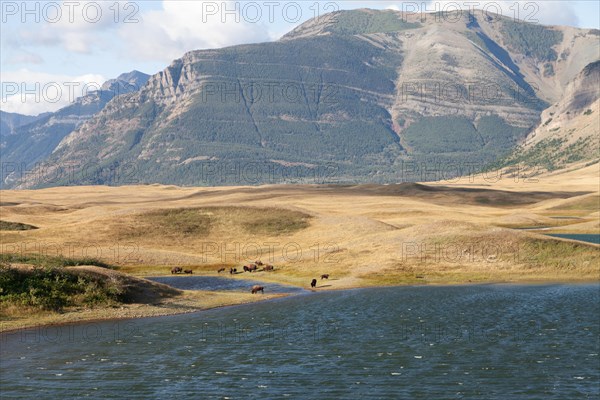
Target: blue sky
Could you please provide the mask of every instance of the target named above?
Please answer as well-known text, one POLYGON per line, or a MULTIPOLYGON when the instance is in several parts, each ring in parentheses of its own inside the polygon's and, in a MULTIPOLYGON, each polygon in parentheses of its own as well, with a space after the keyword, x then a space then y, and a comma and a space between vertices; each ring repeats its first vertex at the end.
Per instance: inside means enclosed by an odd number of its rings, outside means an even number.
MULTIPOLYGON (((152 74, 164 69, 173 59, 180 57, 187 51, 246 43, 275 40, 299 24, 311 18, 337 9, 374 8, 378 9, 393 8, 399 10, 416 5, 420 11, 435 10, 436 6, 448 11, 452 2, 467 10, 469 1, 440 1, 422 0, 410 2, 394 1, 198 1, 115 1, 16 1, 0 0, 0 79, 2 83, 0 108, 5 111, 34 115, 46 111, 54 111, 66 105, 83 90, 86 83, 92 88, 121 73, 135 69, 152 74), (25 88, 32 94, 11 94, 25 88)), ((518 9, 520 19, 528 18, 544 24, 567 25, 588 28, 600 28, 600 6, 598 1, 534 1, 497 0, 493 1, 474 1, 482 8, 496 3, 504 16, 514 16, 518 9)))

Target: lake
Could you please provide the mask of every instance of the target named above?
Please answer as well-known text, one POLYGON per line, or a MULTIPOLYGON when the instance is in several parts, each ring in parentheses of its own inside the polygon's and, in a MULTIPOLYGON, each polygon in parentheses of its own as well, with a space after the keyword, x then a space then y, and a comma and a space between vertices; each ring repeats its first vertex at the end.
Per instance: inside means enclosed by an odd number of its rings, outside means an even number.
POLYGON ((401 287, 308 293, 262 303, 217 309, 186 315, 41 328, 1 335, 0 383, 3 398, 17 399, 120 398, 236 399, 240 398, 371 399, 575 399, 597 398, 599 387, 600 284, 534 286, 490 285, 439 287, 401 287))
POLYGON ((548 236, 550 236, 560 238, 576 240, 590 243, 599 244, 600 244, 600 234, 548 234, 548 236))

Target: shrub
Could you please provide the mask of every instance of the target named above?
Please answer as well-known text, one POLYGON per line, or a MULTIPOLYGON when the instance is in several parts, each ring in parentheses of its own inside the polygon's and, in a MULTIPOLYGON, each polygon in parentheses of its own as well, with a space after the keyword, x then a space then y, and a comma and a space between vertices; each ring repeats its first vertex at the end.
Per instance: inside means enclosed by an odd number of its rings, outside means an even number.
POLYGON ((65 269, 58 267, 35 267, 31 269, 17 269, 2 263, 0 267, 0 304, 11 304, 19 306, 24 306, 53 311, 62 311, 65 307, 82 304, 89 305, 107 304, 120 301, 123 290, 115 283, 88 276, 81 276, 65 269))

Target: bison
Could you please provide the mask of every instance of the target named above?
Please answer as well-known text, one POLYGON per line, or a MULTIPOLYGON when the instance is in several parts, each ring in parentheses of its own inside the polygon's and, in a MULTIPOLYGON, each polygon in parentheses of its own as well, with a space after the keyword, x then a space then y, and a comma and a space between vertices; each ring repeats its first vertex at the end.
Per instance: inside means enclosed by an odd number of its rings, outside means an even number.
POLYGON ((257 270, 259 268, 254 264, 250 264, 252 265, 245 266, 243 267, 245 272, 252 272, 257 270))
POLYGON ((184 270, 184 273, 187 274, 193 274, 193 270, 189 269, 188 270, 184 270))
POLYGON ((220 273, 225 271, 225 270, 224 266, 223 268, 221 268, 217 271, 220 275, 220 273))
POLYGON ((329 279, 329 274, 325 274, 321 275, 321 280, 325 279, 329 279))
POLYGON ((256 285, 252 287, 251 292, 253 294, 258 293, 260 291, 263 295, 264 293, 264 287, 262 286, 256 285))
POLYGON ((265 265, 261 262, 263 261, 258 260, 253 264, 256 264, 258 266, 262 266, 265 265))
POLYGON ((171 274, 181 274, 183 271, 184 270, 180 267, 173 267, 171 270, 171 274))
POLYGON ((235 268, 230 268, 230 274, 237 274, 237 269, 235 268))
POLYGON ((317 283, 317 279, 312 279, 311 283, 311 287, 314 288, 316 287, 317 283))
POLYGON ((274 270, 274 266, 272 265, 267 265, 262 269, 265 271, 272 271, 274 270))

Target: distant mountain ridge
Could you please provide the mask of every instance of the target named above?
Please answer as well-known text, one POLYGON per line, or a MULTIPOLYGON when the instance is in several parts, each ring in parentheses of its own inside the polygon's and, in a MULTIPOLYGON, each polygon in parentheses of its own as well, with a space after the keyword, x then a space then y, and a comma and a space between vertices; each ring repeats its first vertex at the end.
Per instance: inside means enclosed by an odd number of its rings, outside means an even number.
POLYGON ((48 113, 41 114, 37 116, 21 115, 23 114, 5 112, 0 110, 0 136, 6 136, 14 134, 17 128, 28 124, 38 119, 45 117, 48 113))
MULTIPOLYGON (((77 99, 71 104, 53 113, 45 113, 35 117, 23 116, 19 115, 18 119, 20 123, 4 133, 5 129, 3 124, 0 145, 3 166, 1 187, 10 187, 21 182, 22 172, 33 170, 36 164, 45 161, 60 142, 78 127, 91 118, 116 96, 136 91, 147 82, 149 76, 138 71, 132 71, 104 83, 100 90, 91 92, 77 99)), ((6 113, 2 112, 3 120, 6 113)))
MULTIPOLYGON (((110 170, 127 164, 135 172, 136 182, 190 185, 252 184, 294 181, 320 183, 316 178, 344 182, 394 182, 405 180, 404 164, 418 163, 449 168, 455 165, 482 168, 510 154, 540 122, 543 110, 560 101, 568 86, 600 53, 597 30, 535 25, 498 16, 463 13, 459 17, 437 21, 392 11, 356 10, 335 12, 307 22, 275 42, 189 52, 150 79, 142 88, 108 102, 101 111, 63 139, 48 159, 49 164, 73 164, 91 162, 110 170), (242 176, 252 165, 251 178, 242 176)), ((71 184, 121 184, 104 176, 86 176, 67 182, 71 184)), ((25 182, 20 187, 41 186, 34 181, 25 182)), ((456 175, 466 172, 456 167, 456 175)))

